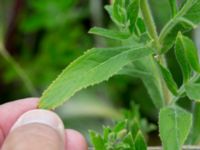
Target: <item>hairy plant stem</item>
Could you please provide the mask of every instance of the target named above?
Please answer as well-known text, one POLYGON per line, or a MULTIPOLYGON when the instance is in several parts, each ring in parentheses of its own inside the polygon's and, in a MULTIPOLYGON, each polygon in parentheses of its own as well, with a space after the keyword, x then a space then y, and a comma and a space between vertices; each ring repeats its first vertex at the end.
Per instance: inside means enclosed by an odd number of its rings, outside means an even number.
MULTIPOLYGON (((159 40, 158 34, 156 30, 156 27, 152 14, 147 0, 141 0, 140 3, 141 11, 144 18, 145 23, 147 27, 148 31, 150 35, 153 39, 155 44, 155 48, 156 48, 158 54, 159 54, 161 50, 161 46, 159 40)), ((164 81, 160 75, 160 80, 162 88, 163 94, 165 101, 166 105, 167 104, 169 103, 171 99, 171 95, 164 81)), ((165 56, 161 56, 159 55, 158 57, 159 61, 162 65, 166 66, 166 63, 165 56)))
POLYGON ((150 35, 152 39, 153 39, 156 46, 156 48, 159 52, 160 48, 160 45, 158 35, 157 33, 155 24, 153 18, 151 14, 150 8, 148 3, 147 0, 141 0, 140 3, 142 14, 144 18, 145 23, 148 29, 150 35))
POLYGON ((32 96, 37 96, 38 94, 38 93, 34 87, 31 81, 25 72, 20 66, 10 55, 6 50, 5 47, 4 47, 2 42, 0 42, 0 55, 11 65, 18 75, 23 83, 27 89, 27 90, 31 95, 32 96))

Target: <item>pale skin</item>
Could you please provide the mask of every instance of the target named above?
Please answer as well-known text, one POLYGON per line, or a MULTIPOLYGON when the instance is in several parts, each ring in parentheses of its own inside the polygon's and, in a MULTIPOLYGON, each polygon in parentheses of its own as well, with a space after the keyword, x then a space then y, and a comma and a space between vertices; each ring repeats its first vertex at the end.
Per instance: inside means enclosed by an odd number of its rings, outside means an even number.
POLYGON ((65 129, 60 118, 54 113, 49 111, 43 110, 38 110, 37 108, 38 98, 29 98, 27 99, 20 100, 0 105, 0 150, 42 150, 87 150, 87 144, 85 138, 78 132, 74 130, 70 129, 65 129), (34 120, 35 115, 43 115, 42 117, 48 116, 47 121, 53 122, 51 123, 58 126, 55 127, 44 124, 34 120), (28 117, 29 123, 23 125, 20 120, 24 120, 23 119, 28 117))

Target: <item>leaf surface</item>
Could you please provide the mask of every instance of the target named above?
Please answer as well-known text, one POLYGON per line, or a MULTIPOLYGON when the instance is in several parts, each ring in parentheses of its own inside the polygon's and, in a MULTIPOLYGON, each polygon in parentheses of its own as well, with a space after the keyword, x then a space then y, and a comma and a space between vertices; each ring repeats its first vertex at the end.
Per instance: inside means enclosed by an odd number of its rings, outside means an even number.
POLYGON ((200 72, 200 68, 198 55, 197 51, 198 51, 195 45, 192 40, 187 37, 182 35, 181 37, 180 35, 181 40, 185 53, 187 60, 190 65, 196 72, 200 72))
POLYGON ((173 46, 175 39, 176 36, 179 31, 184 32, 192 29, 197 27, 200 22, 200 12, 199 14, 200 8, 200 0, 187 0, 182 8, 166 25, 162 30, 159 37, 159 40, 162 46, 162 53, 164 53, 166 52, 173 46))
POLYGON ((198 83, 188 83, 190 84, 186 84, 185 87, 186 93, 189 98, 193 100, 198 101, 200 102, 200 84, 198 83))
POLYGON ((139 131, 136 136, 135 141, 135 150, 147 150, 147 146, 145 142, 144 138, 141 132, 139 131))
POLYGON ((159 127, 160 135, 164 149, 165 150, 181 150, 184 143, 189 133, 190 129, 192 125, 192 115, 188 112, 177 106, 171 106, 173 107, 168 107, 164 108, 160 111, 159 118, 159 127))
POLYGON ((90 131, 90 137, 94 146, 94 149, 97 150, 106 150, 106 148, 104 144, 105 144, 105 142, 101 136, 93 131, 90 131))
POLYGON ((176 83, 173 78, 172 73, 171 75, 170 71, 165 68, 160 64, 158 64, 163 78, 164 79, 167 86, 171 92, 175 95, 177 95, 177 92, 178 88, 176 83))
POLYGON ((188 139, 188 142, 195 145, 196 144, 197 146, 200 140, 200 103, 195 103, 193 117, 193 124, 192 129, 190 135, 188 139))
POLYGON ((131 36, 127 33, 115 31, 110 30, 98 27, 94 27, 90 29, 89 32, 90 33, 105 37, 110 39, 119 40, 125 40, 129 38, 131 36))
POLYGON ((137 44, 134 46, 127 47, 107 48, 94 48, 88 51, 69 65, 48 88, 43 94, 40 100, 39 104, 39 108, 48 109, 53 109, 60 105, 67 100, 77 92, 80 90, 96 84, 101 82, 107 80, 114 75, 123 67, 133 61, 149 55, 153 53, 153 49, 137 44))
POLYGON ((164 105, 164 97, 162 93, 161 83, 159 79, 160 79, 159 72, 157 65, 154 60, 151 56, 147 56, 149 57, 145 57, 140 60, 135 61, 131 64, 128 65, 121 70, 120 70, 118 74, 122 74, 140 78, 143 82, 155 106, 159 109, 163 107, 164 105))
POLYGON ((170 7, 171 9, 172 17, 174 17, 177 13, 178 10, 177 5, 177 0, 169 0, 170 7))
POLYGON ((185 51, 185 47, 183 41, 182 35, 183 34, 179 33, 176 40, 175 51, 176 58, 181 68, 183 76, 183 79, 184 83, 187 82, 191 75, 191 69, 189 64, 187 60, 187 57, 185 51))
POLYGON ((127 15, 128 19, 130 22, 130 27, 129 28, 131 32, 133 32, 135 28, 136 23, 139 11, 139 0, 133 0, 129 5, 127 9, 127 15))

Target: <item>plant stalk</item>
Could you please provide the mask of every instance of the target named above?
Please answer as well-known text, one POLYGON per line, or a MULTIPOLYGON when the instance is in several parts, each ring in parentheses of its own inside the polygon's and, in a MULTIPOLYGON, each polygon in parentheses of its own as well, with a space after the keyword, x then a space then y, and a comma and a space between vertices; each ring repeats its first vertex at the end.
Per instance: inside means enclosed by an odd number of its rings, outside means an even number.
POLYGON ((152 14, 148 3, 147 0, 141 0, 140 3, 140 5, 143 17, 144 17, 144 21, 148 29, 150 35, 154 41, 154 42, 156 46, 157 51, 159 52, 160 48, 159 38, 157 33, 156 28, 153 17, 152 18, 152 14))
MULTIPOLYGON (((155 43, 155 48, 157 49, 157 53, 159 54, 161 50, 161 45, 159 41, 158 33, 157 32, 155 23, 151 12, 150 7, 147 0, 141 0, 140 3, 141 11, 144 18, 145 23, 147 27, 148 31, 150 35, 153 39, 155 43)), ((161 84, 164 98, 167 105, 170 102, 171 98, 170 92, 169 91, 163 79, 160 77, 161 84)), ((164 56, 158 56, 158 58, 161 64, 165 66, 166 66, 166 61, 164 56)))
POLYGON ((31 95, 32 96, 37 96, 38 94, 37 90, 34 87, 31 81, 25 72, 20 66, 10 55, 6 50, 1 41, 0 43, 0 55, 11 65, 18 75, 23 83, 27 89, 27 90, 31 95))

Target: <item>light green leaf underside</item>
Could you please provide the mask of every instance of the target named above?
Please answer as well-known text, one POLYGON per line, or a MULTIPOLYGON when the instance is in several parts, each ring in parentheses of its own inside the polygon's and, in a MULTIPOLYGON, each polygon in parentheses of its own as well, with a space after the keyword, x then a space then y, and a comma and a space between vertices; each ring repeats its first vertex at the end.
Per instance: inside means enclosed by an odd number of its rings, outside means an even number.
POLYGON ((200 84, 196 83, 188 83, 190 84, 186 84, 185 87, 186 93, 189 98, 193 100, 198 101, 200 102, 200 84))
POLYGON ((39 108, 52 109, 60 105, 67 100, 76 93, 76 92, 89 86, 91 86, 101 82, 107 80, 114 75, 123 67, 132 61, 139 59, 142 57, 152 54, 153 50, 142 45, 137 44, 134 46, 125 47, 109 48, 94 48, 88 51, 82 56, 77 59, 68 66, 59 76, 48 88, 43 94, 40 100, 39 104, 39 108))
POLYGON ((177 106, 171 106, 173 107, 168 107, 161 109, 159 116, 159 125, 160 135, 164 149, 165 150, 181 150, 184 143, 189 133, 190 129, 192 125, 192 115, 188 112, 177 106))
POLYGON ((155 106, 159 109, 163 107, 164 103, 164 98, 161 89, 161 84, 159 78, 159 72, 157 65, 152 57, 153 56, 148 56, 141 59, 133 62, 133 63, 128 65, 121 70, 120 70, 118 74, 128 75, 134 77, 140 78, 143 82, 155 106))
POLYGON ((90 29, 89 32, 90 33, 105 37, 110 39, 119 40, 125 40, 129 38, 131 36, 129 35, 131 34, 122 32, 110 30, 98 27, 94 27, 90 29))

